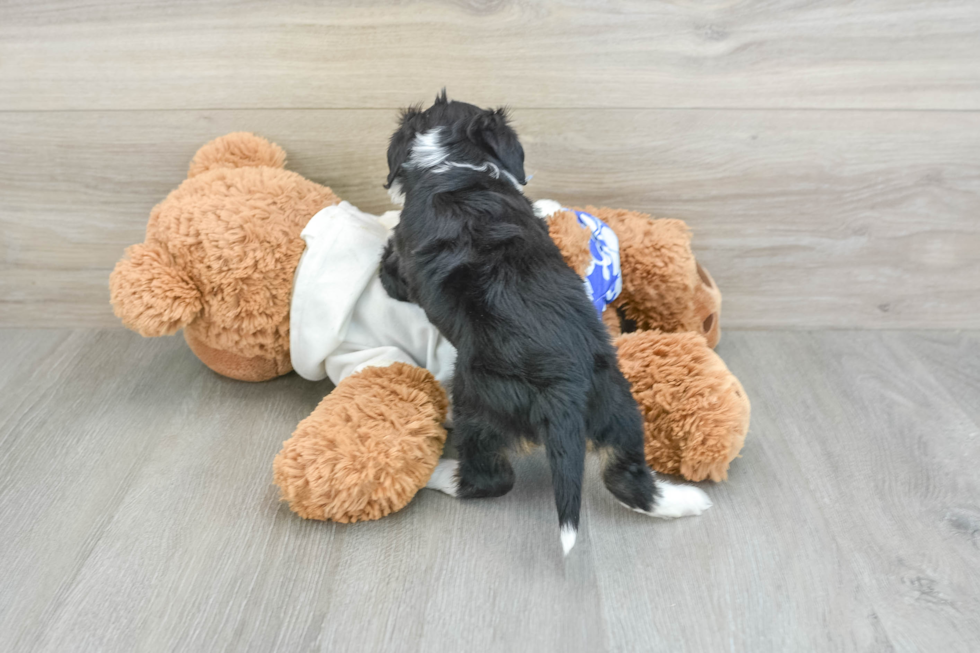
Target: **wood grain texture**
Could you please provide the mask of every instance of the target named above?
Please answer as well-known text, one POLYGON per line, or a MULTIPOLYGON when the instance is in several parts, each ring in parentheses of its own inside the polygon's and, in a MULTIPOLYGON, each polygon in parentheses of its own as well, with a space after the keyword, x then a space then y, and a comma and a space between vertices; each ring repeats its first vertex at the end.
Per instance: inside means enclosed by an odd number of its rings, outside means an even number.
MULTIPOLYGON (((736 328, 799 327, 980 327, 980 158, 980 112, 519 110, 514 117, 526 145, 528 170, 536 174, 527 191, 533 198, 552 197, 569 204, 595 204, 631 208, 686 220, 695 232, 694 248, 725 294, 723 325, 736 328)), ((150 208, 183 180, 192 153, 210 138, 239 129, 261 133, 287 148, 290 168, 326 185, 367 211, 391 208, 381 185, 386 174, 385 143, 396 119, 392 111, 270 111, 0 113, 0 324, 11 326, 117 326, 108 304, 107 276, 127 245, 141 241, 150 208)))
POLYGON ((3 525, 2 580, 0 594, 0 648, 10 651, 27 650, 61 608, 65 594, 114 515, 147 455, 165 438, 187 401, 157 394, 163 386, 200 387, 201 371, 188 352, 174 349, 172 342, 144 342, 111 334, 53 331, 32 333, 2 331, 2 350, 21 360, 14 375, 4 374, 0 408, 0 521, 3 525))
MULTIPOLYGON (((749 363, 760 371, 749 375, 754 391, 753 431, 765 433, 766 445, 792 453, 795 486, 789 490, 813 496, 851 569, 850 579, 860 585, 872 608, 859 615, 869 627, 882 634, 894 650, 969 650, 978 639, 977 624, 962 615, 980 613, 980 551, 965 525, 976 519, 980 486, 978 427, 903 344, 905 334, 857 332, 760 334, 742 338, 742 346, 726 352, 728 362, 741 373, 749 363)), ((801 527, 819 529, 806 512, 795 517, 801 527)), ((823 580, 836 594, 847 595, 847 587, 823 580)))
MULTIPOLYGON (((937 380, 941 382, 949 395, 955 399, 963 411, 972 418, 974 422, 980 423, 980 339, 974 331, 959 331, 951 333, 939 333, 917 334, 904 337, 900 334, 889 335, 889 338, 900 341, 937 380)), ((980 529, 976 534, 980 538, 980 529)))
POLYGON ((306 382, 293 375, 263 385, 233 382, 206 371, 178 338, 144 340, 126 331, 0 330, 0 347, 15 354, 0 360, 0 568, 0 651, 131 651, 173 650, 302 651, 752 651, 823 650, 968 651, 980 637, 980 444, 978 425, 930 370, 948 370, 945 357, 960 346, 952 334, 865 332, 730 332, 719 350, 753 399, 753 429, 727 483, 705 486, 716 505, 699 518, 660 523, 624 510, 601 488, 594 460, 588 465, 582 529, 574 554, 562 560, 546 463, 538 453, 517 461, 518 485, 499 500, 461 502, 425 490, 404 510, 380 521, 349 526, 301 521, 279 504, 270 479, 271 460, 282 440, 331 386, 306 382))
POLYGON ((980 109, 980 4, 967 0, 763 1, 686 2, 658 0, 573 1, 461 0, 405 3, 394 0, 309 2, 157 0, 135 3, 79 3, 68 0, 9 0, 0 6, 0 110, 282 108, 391 108, 426 99, 445 84, 454 94, 481 103, 505 103, 520 107, 678 107, 980 109))

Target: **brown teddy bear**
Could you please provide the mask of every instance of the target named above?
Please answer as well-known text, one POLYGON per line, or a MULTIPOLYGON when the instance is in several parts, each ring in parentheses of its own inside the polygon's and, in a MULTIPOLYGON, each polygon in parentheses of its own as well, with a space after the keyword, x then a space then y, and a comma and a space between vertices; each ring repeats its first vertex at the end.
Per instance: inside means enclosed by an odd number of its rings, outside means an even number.
MULTIPOLYGON (((337 386, 297 428, 274 461, 274 479, 291 508, 302 517, 348 522, 379 518, 403 507, 427 483, 438 461, 446 438, 447 397, 443 385, 451 375, 455 351, 427 321, 421 308, 380 295, 376 269, 395 211, 379 218, 359 211, 326 188, 284 169, 284 150, 253 134, 233 133, 208 143, 194 155, 187 179, 152 210, 144 243, 131 246, 109 278, 114 311, 126 326, 146 336, 169 335, 182 328, 190 349, 214 372, 244 381, 263 381, 296 370, 307 379, 330 378, 337 386)), ((719 341, 720 292, 691 254, 689 231, 681 220, 655 220, 638 213, 588 207, 587 211, 613 228, 621 244, 622 289, 602 315, 616 339, 620 363, 645 416, 647 459, 653 469, 695 480, 722 480, 742 445, 748 427, 749 403, 742 387, 711 348, 719 341)), ((550 201, 535 205, 571 267, 582 273, 589 262, 589 234, 569 211, 550 201)))
MULTIPOLYGON (((586 207, 586 212, 598 218, 617 234, 620 250, 622 290, 602 313, 603 321, 615 339, 620 365, 644 416, 646 458, 651 468, 663 473, 678 474, 691 481, 726 479, 728 466, 741 449, 749 426, 750 404, 744 389, 713 350, 720 339, 721 294, 711 276, 695 259, 690 247, 691 233, 681 220, 657 219, 636 212, 604 208, 586 207)), ((589 232, 577 222, 574 210, 562 209, 556 202, 537 201, 534 208, 549 221, 549 231, 570 266, 584 277, 589 260, 589 232)))

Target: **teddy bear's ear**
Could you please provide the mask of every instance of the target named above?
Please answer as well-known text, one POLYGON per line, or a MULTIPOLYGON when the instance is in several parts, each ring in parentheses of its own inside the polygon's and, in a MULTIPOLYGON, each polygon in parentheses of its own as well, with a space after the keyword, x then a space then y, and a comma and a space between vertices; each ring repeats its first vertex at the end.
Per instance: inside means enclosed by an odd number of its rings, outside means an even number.
POLYGON ((169 253, 161 246, 151 243, 132 245, 126 252, 126 257, 119 261, 110 277, 111 302, 115 313, 127 327, 147 337, 153 337, 172 334, 194 320, 202 308, 202 300, 198 289, 184 272, 174 265, 169 253))
POLYGON ((188 176, 193 177, 210 170, 222 168, 260 167, 271 167, 280 168, 284 167, 286 159, 285 151, 277 145, 263 138, 247 132, 235 132, 211 141, 198 150, 190 164, 188 176))

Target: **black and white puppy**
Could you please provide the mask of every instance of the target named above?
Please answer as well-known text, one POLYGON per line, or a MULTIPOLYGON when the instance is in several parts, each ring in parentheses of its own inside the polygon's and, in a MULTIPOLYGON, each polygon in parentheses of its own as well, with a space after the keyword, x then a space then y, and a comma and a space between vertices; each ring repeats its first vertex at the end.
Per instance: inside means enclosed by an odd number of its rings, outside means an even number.
POLYGON ((582 481, 587 439, 606 454, 602 478, 609 491, 625 506, 650 515, 668 518, 699 514, 712 504, 700 489, 657 482, 645 462, 643 422, 608 335, 577 274, 567 264, 520 188, 525 182, 523 149, 504 112, 446 99, 445 90, 428 110, 413 108, 404 111, 388 151, 388 189, 404 195, 404 209, 382 259, 381 279, 391 297, 420 304, 435 327, 459 350, 452 389, 454 434, 460 461, 442 461, 429 486, 463 498, 501 496, 510 490, 516 479, 506 452, 521 439, 544 445, 552 474, 563 549, 567 554, 575 542, 579 519, 582 481))

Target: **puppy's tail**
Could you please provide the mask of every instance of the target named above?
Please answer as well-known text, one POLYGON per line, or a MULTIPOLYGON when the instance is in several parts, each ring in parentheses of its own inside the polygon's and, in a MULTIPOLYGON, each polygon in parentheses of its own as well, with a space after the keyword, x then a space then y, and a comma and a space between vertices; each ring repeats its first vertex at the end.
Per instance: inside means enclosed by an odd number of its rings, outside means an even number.
POLYGON ((543 437, 551 472, 559 520, 561 544, 565 555, 569 553, 576 541, 580 515, 582 484, 586 447, 584 418, 580 411, 572 409, 565 411, 549 422, 543 437))

